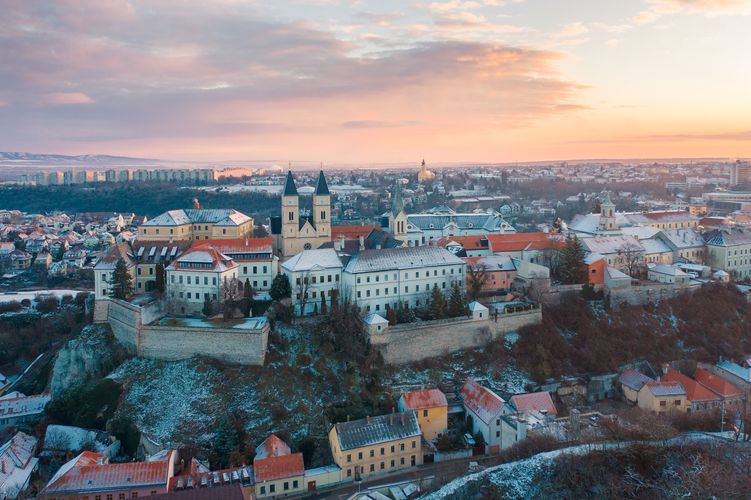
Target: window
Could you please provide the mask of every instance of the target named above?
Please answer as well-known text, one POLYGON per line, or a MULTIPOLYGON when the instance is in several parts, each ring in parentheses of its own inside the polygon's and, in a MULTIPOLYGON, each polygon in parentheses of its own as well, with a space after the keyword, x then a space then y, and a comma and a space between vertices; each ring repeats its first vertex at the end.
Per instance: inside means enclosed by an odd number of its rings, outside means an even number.
MULTIPOLYGON (((347 469, 347 477, 351 477, 352 473, 352 470, 351 469, 347 469)), ((261 492, 263 495, 263 490, 261 492)))
POLYGON ((662 400, 664 401, 660 401, 660 406, 662 407, 666 406, 666 401, 662 400))
POLYGON ((269 485, 269 491, 270 493, 274 493, 275 491, 275 486, 276 485, 273 484, 269 485))
POLYGON ((375 470, 375 465, 371 463, 370 466, 370 472, 374 472, 375 470))
POLYGON ((260 489, 260 493, 261 495, 265 494, 265 486, 261 486, 260 489))
POLYGON ((372 448, 370 451, 370 456, 371 458, 374 457, 374 451, 372 448))
POLYGON ((358 452, 358 460, 362 460, 363 456, 362 452, 358 452))
POLYGON ((400 465, 404 465, 405 461, 404 462, 404 457, 401 457, 400 460, 400 465))
POLYGON ((496 437, 500 437, 500 431, 496 431, 496 437))
POLYGON ((385 464, 384 462, 380 462, 380 469, 383 470, 385 469, 385 464))
POLYGON ((385 455, 385 448, 383 447, 380 448, 380 453, 382 456, 385 455))
POLYGON ((681 404, 681 400, 675 400, 674 403, 674 405, 679 406, 681 404))
POLYGON ((390 449, 390 452, 393 453, 395 452, 395 447, 393 444, 390 449))
POLYGON ((294 480, 293 483, 293 488, 297 489, 298 487, 298 480, 294 480))
POLYGON ((352 460, 351 454, 348 454, 347 457, 347 461, 348 463, 351 462, 351 458, 352 460))
POLYGON ((406 444, 402 443, 400 445, 400 450, 403 451, 404 451, 405 447, 405 445, 406 444))
POLYGON ((423 410, 423 416, 426 417, 428 416, 428 410, 426 409, 427 410, 423 410))
POLYGON ((289 482, 284 482, 283 487, 284 491, 290 490, 289 489, 289 482))
POLYGON ((416 447, 416 445, 417 441, 413 440, 412 443, 412 448, 415 449, 416 447))

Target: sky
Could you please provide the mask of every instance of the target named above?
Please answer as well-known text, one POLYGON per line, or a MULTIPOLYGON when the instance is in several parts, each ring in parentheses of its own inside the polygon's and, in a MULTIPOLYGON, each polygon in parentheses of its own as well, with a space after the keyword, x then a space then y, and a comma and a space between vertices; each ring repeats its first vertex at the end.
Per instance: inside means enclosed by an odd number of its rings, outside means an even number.
POLYGON ((110 154, 166 159, 207 161, 248 160, 362 164, 418 162, 512 162, 596 158, 751 157, 751 0, 442 0, 414 2, 387 0, 3 0, 0 19, 0 150, 71 154, 110 154))

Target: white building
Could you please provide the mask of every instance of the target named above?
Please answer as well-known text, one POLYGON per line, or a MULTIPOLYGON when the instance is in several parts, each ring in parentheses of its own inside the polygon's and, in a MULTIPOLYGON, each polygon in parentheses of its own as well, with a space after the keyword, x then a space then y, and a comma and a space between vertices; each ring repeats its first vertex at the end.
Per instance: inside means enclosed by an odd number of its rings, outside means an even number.
POLYGON ((502 449, 508 448, 518 441, 526 438, 526 424, 516 419, 516 410, 498 395, 469 378, 461 389, 463 404, 467 416, 471 417, 473 434, 480 433, 487 447, 486 452, 495 453, 502 449))
POLYGON ((649 280, 667 284, 688 284, 690 280, 690 276, 686 273, 677 267, 666 265, 655 265, 648 268, 648 278, 649 280))
POLYGON ((232 259, 238 265, 238 277, 244 284, 247 280, 256 291, 266 291, 270 290, 273 279, 277 276, 279 268, 279 258, 273 253, 273 241, 271 237, 265 238, 249 238, 217 239, 196 243, 196 247, 206 247, 210 246, 232 259))
POLYGON ((291 296, 297 314, 308 314, 321 307, 321 296, 326 297, 326 301, 330 304, 330 299, 333 294, 341 292, 342 278, 342 263, 336 251, 331 248, 305 250, 293 256, 282 264, 282 271, 288 278, 291 288, 291 296))
POLYGON ((209 246, 205 248, 192 248, 186 251, 166 268, 168 297, 177 304, 181 314, 188 314, 200 312, 206 300, 213 301, 221 300, 221 288, 224 282, 238 277, 238 265, 229 257, 209 246))
POLYGON ((342 276, 342 291, 355 302, 366 312, 385 312, 387 306, 396 308, 400 303, 415 307, 423 306, 429 303, 432 290, 435 285, 443 293, 448 295, 453 284, 457 283, 464 292, 465 284, 466 263, 446 249, 432 246, 406 247, 363 251, 353 256, 344 268, 342 276))
POLYGON ((728 230, 714 230, 704 235, 707 247, 706 262, 713 269, 720 269, 729 273, 737 279, 751 277, 751 230, 739 229, 728 230))

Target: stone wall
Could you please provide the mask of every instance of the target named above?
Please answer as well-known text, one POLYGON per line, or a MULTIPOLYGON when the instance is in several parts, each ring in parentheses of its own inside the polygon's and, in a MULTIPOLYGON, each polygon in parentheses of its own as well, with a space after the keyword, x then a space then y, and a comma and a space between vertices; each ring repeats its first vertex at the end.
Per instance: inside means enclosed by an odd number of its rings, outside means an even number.
POLYGON ((651 303, 655 304, 664 299, 673 298, 685 293, 691 293, 699 288, 699 285, 690 285, 690 286, 650 282, 619 289, 610 289, 606 290, 606 295, 612 308, 627 305, 645 305, 651 303))
POLYGON ((263 365, 267 348, 269 328, 267 323, 262 329, 254 330, 235 328, 214 328, 175 326, 159 326, 150 324, 164 315, 164 311, 157 302, 140 307, 124 301, 107 299, 107 305, 100 305, 103 310, 106 306, 108 321, 115 337, 128 351, 139 356, 156 359, 169 360, 186 359, 196 355, 203 355, 231 363, 251 365, 263 365))
POLYGON ((478 320, 462 318, 397 325, 371 335, 371 343, 380 349, 387 364, 398 365, 444 355, 464 349, 480 347, 526 325, 539 324, 542 320, 542 310, 538 308, 533 310, 499 315, 496 322, 494 317, 478 320))

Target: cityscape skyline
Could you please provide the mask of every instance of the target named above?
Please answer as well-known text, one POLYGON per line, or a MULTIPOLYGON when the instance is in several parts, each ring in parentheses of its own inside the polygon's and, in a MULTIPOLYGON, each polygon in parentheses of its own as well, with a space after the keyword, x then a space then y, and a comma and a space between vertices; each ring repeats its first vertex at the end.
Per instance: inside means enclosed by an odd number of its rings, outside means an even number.
POLYGON ((320 158, 329 163, 406 163, 425 156, 437 163, 476 162, 503 163, 592 158, 751 157, 751 131, 744 122, 751 105, 743 95, 751 80, 751 68, 743 64, 743 32, 751 6, 746 0, 656 0, 625 2, 582 1, 566 7, 532 0, 437 1, 414 4, 301 0, 270 5, 238 1, 198 2, 10 2, 5 12, 9 22, 0 37, 0 77, 5 83, 0 92, 0 150, 78 154, 85 152, 177 160, 211 161, 271 158, 320 158))

